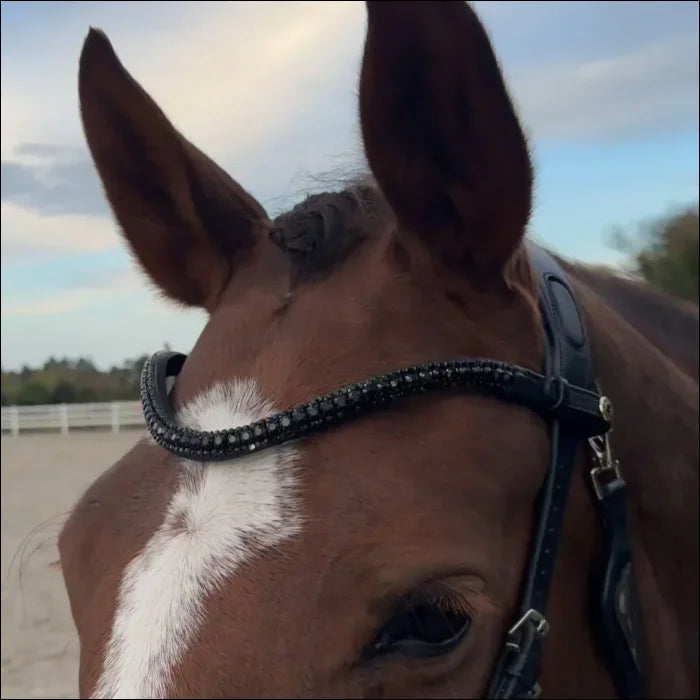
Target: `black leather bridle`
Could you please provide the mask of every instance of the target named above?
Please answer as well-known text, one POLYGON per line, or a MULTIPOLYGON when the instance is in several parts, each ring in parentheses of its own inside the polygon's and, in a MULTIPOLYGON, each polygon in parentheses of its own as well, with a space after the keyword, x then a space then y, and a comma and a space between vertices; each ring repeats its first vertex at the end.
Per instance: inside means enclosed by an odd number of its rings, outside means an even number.
POLYGON ((592 494, 602 525, 604 543, 598 580, 594 585, 596 628, 620 698, 644 698, 639 646, 639 618, 626 518, 625 483, 610 450, 609 436, 613 404, 597 390, 592 370, 589 345, 585 325, 573 292, 561 267, 545 250, 530 244, 528 250, 539 278, 540 306, 545 328, 546 344, 545 372, 541 374, 511 364, 485 359, 457 359, 413 366, 361 381, 245 426, 211 432, 194 430, 179 424, 169 399, 166 378, 178 375, 187 357, 175 352, 158 352, 145 362, 141 379, 141 398, 148 431, 159 445, 182 457, 204 462, 229 460, 316 433, 331 426, 353 419, 407 396, 436 391, 472 392, 519 404, 539 413, 549 423, 551 448, 550 465, 538 498, 536 527, 517 617, 509 630, 488 690, 488 698, 533 698, 538 696, 543 640, 549 628, 546 611, 575 460, 584 439, 593 450, 594 466, 589 475, 592 494))

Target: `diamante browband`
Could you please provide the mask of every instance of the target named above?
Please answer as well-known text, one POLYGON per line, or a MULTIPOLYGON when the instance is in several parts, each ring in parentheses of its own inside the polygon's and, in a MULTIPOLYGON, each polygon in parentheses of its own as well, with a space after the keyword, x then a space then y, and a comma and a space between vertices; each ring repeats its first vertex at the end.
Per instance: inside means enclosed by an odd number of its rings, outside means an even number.
POLYGON ((502 398, 529 408, 550 419, 556 417, 575 426, 576 432, 584 437, 602 434, 609 429, 608 419, 601 411, 599 396, 579 387, 569 386, 563 378, 549 378, 526 369, 495 361, 474 359, 445 361, 416 365, 374 377, 342 388, 245 426, 217 431, 199 431, 180 424, 172 408, 165 387, 167 377, 178 375, 186 359, 184 354, 162 351, 149 358, 144 366, 141 379, 141 398, 147 426, 155 441, 172 452, 187 458, 205 461, 222 461, 235 458, 306 436, 410 396, 436 391, 454 390, 502 398))

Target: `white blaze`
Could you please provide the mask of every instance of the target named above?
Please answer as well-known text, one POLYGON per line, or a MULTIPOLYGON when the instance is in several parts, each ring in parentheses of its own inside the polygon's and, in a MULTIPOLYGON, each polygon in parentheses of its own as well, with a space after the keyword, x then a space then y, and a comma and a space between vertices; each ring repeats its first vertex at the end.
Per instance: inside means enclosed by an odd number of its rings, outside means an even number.
MULTIPOLYGON (((165 698, 173 667, 181 660, 206 618, 206 598, 246 561, 265 548, 276 546, 301 531, 301 515, 296 491, 295 464, 298 451, 286 445, 227 462, 210 463, 184 462, 180 484, 169 505, 163 522, 144 548, 126 567, 120 589, 112 632, 105 651, 103 670, 95 691, 95 698, 165 698)), ((217 430, 245 425, 275 412, 272 404, 262 399, 256 382, 246 380, 216 385, 184 408, 179 417, 183 425, 202 430, 217 430)))

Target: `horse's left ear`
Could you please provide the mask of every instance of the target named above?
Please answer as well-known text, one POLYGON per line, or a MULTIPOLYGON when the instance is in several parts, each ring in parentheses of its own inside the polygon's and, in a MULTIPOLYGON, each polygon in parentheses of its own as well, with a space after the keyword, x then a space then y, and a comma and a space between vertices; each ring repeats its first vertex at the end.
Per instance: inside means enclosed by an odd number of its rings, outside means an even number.
POLYGON ((154 101, 123 67, 106 36, 101 31, 91 30, 85 41, 80 59, 79 92, 82 120, 87 141, 110 204, 132 251, 153 282, 169 297, 187 305, 212 309, 236 268, 261 238, 267 218, 262 206, 221 168, 177 131, 154 101))
POLYGON ((527 145, 486 32, 472 9, 464 1, 367 1, 368 24, 360 84, 360 114, 365 151, 374 176, 402 226, 421 236, 432 250, 452 265, 474 266, 492 271, 501 269, 517 247, 525 231, 531 208, 532 170, 527 145))

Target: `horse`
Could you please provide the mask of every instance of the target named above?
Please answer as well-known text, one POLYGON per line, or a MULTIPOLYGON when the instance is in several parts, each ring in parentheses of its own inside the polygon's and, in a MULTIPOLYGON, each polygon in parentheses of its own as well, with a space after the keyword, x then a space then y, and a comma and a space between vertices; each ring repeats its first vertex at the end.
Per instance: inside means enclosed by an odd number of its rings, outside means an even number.
POLYGON ((207 321, 189 356, 161 353, 144 367, 142 398, 149 431, 81 495, 59 535, 60 562, 80 645, 79 695, 92 698, 393 697, 693 698, 698 695, 698 309, 634 281, 610 276, 532 245, 528 235, 535 166, 488 34, 471 6, 463 2, 370 2, 359 81, 359 118, 368 177, 313 196, 273 219, 256 199, 178 131, 121 63, 105 33, 90 28, 78 63, 81 124, 104 191, 127 245, 152 283, 175 303, 206 310, 207 321), (590 479, 604 467, 626 494, 622 525, 600 518, 590 479), (547 360, 553 341, 577 346, 591 382, 577 388, 547 360), (520 609, 532 562, 546 556, 546 610, 520 609), (593 608, 613 599, 613 622, 634 621, 634 634, 606 647, 593 608), (627 550, 626 579, 610 573, 613 598, 592 584, 603 553, 627 550), (621 690, 610 660, 632 649, 642 689, 621 690), (544 489, 567 439, 570 478, 564 500, 544 489), (554 551, 542 548, 538 517, 563 505, 554 551), (374 395, 371 410, 362 408, 362 392, 374 395), (309 421, 291 431, 297 413, 309 421), (545 314, 544 299, 560 307, 545 314))

